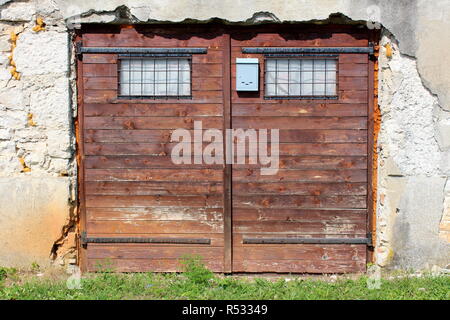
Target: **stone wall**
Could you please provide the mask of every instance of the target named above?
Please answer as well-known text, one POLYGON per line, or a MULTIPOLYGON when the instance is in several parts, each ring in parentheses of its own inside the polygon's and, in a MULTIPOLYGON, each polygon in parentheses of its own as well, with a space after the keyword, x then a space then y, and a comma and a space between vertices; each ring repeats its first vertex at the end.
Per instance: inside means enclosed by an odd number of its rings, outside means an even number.
POLYGON ((386 0, 289 0, 281 1, 259 0, 171 0, 86 1, 82 0, 26 0, 16 1, 0 0, 0 239, 3 245, 0 251, 0 265, 29 266, 33 261, 42 265, 75 263, 76 185, 75 143, 73 121, 76 111, 76 93, 72 39, 72 30, 83 23, 146 23, 165 22, 204 23, 216 18, 228 24, 246 25, 263 22, 299 22, 322 23, 330 20, 330 16, 347 23, 371 21, 369 27, 381 27, 383 31, 379 61, 379 104, 381 112, 381 127, 378 147, 379 157, 376 262, 381 266, 422 269, 437 266, 446 267, 450 262, 450 107, 450 57, 447 52, 450 47, 450 0, 429 1, 417 0, 390 1, 386 0))

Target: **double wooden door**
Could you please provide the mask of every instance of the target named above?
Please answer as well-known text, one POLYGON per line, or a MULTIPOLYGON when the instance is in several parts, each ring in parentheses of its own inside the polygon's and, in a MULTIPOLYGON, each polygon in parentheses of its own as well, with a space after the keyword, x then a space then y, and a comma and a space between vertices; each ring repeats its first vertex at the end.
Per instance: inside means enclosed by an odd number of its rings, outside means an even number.
MULTIPOLYGON (((371 74, 368 50, 368 30, 344 26, 275 26, 227 28, 220 26, 178 26, 92 27, 82 29, 76 40, 78 49, 78 90, 79 112, 77 127, 79 152, 80 258, 83 269, 93 271, 106 267, 121 271, 180 271, 180 258, 199 255, 209 269, 219 272, 258 272, 327 273, 364 271, 366 263, 368 219, 370 212, 370 126, 369 122, 371 74), (273 175, 261 175, 261 165, 195 162, 188 164, 175 164, 171 156, 176 142, 173 138, 174 130, 185 129, 194 136, 197 123, 202 124, 202 132, 211 129, 256 129, 279 129, 279 170, 273 175), (335 80, 330 86, 331 94, 317 95, 312 91, 302 95, 302 91, 309 90, 308 84, 299 87, 291 78, 297 76, 295 69, 287 70, 288 93, 278 83, 274 87, 271 78, 283 79, 284 63, 294 68, 299 59, 303 64, 324 59, 333 59, 335 80), (236 92, 236 58, 257 58, 259 63, 259 90, 251 92, 236 92), (283 92, 278 96, 270 92, 269 85, 283 92), (303 48, 315 48, 310 53, 303 48)), ((309 69, 299 69, 299 77, 307 76, 309 69)))

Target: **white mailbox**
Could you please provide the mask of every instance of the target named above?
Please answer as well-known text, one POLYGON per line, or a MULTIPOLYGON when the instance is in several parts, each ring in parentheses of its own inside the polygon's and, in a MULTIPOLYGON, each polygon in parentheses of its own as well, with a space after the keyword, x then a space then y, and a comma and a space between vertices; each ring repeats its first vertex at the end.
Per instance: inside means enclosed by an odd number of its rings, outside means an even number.
POLYGON ((258 83, 259 79, 259 64, 257 58, 236 58, 236 91, 258 91, 259 85, 258 83))

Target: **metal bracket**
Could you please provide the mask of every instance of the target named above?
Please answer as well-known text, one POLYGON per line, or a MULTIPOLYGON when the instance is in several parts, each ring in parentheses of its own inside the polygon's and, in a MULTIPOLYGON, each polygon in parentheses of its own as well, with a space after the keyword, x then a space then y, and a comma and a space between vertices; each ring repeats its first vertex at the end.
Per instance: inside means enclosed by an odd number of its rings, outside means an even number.
POLYGON ((81 55, 85 53, 110 54, 207 54, 207 48, 160 48, 126 47, 82 47, 81 43, 77 43, 77 54, 81 55))
POLYGON ((243 238, 243 244, 363 244, 367 245, 371 244, 371 240, 368 238, 243 238))
POLYGON ((200 244, 211 245, 211 239, 187 238, 154 238, 132 237, 87 237, 86 232, 82 232, 80 237, 80 241, 81 245, 85 246, 89 243, 137 243, 170 244, 200 244))
POLYGON ((366 53, 372 55, 374 52, 374 47, 369 45, 368 47, 246 47, 242 48, 242 53, 257 54, 269 54, 290 53, 288 54, 297 53, 295 54, 302 53, 316 54, 327 53, 366 53))

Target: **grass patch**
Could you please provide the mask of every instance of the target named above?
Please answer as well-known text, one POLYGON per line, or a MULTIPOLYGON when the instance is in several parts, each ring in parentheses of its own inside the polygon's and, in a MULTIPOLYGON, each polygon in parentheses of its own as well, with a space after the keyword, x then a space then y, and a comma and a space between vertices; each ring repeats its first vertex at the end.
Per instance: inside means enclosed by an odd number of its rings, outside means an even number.
POLYGON ((283 278, 273 280, 265 278, 225 277, 214 274, 203 266, 199 259, 190 257, 183 261, 185 272, 177 274, 173 273, 162 274, 144 273, 127 274, 110 272, 110 271, 84 275, 81 281, 81 289, 68 289, 66 283, 67 277, 55 279, 32 277, 24 281, 20 279, 13 272, 10 277, 7 271, 0 270, 0 277, 4 277, 0 284, 0 299, 93 299, 168 299, 172 300, 181 299, 215 299, 219 300, 238 299, 269 299, 296 300, 300 299, 311 300, 321 299, 328 300, 340 299, 375 300, 392 299, 396 300, 413 299, 431 299, 448 300, 450 296, 450 277, 445 275, 435 276, 431 275, 424 275, 420 277, 404 275, 390 279, 381 279, 381 289, 369 289, 367 285, 367 276, 362 276, 354 279, 342 278, 333 281, 310 278, 297 278, 287 281, 283 278))

